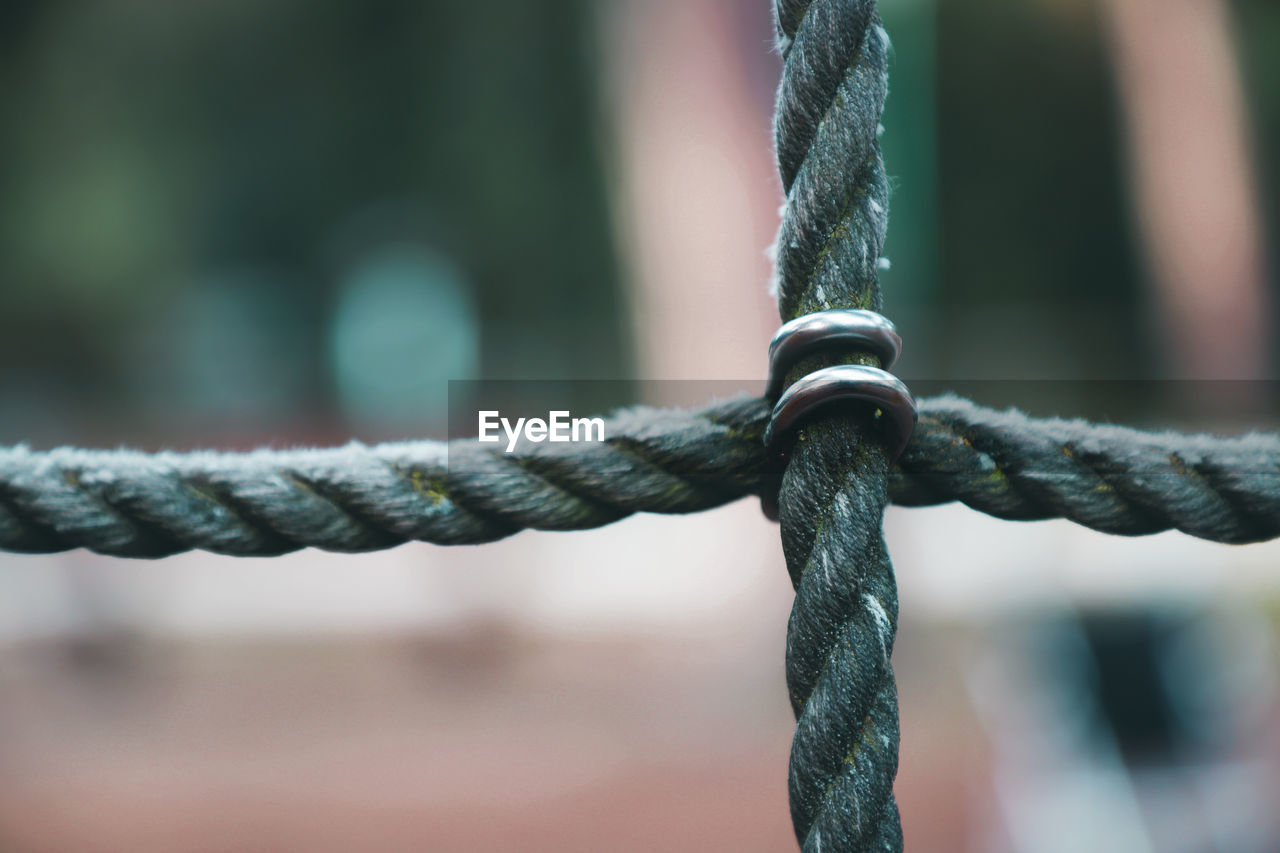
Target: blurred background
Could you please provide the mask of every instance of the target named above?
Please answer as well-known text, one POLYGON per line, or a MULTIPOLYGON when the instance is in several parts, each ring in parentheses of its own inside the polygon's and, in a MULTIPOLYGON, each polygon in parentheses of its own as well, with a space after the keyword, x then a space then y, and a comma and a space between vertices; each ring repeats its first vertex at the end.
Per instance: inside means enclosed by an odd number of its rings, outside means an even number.
MULTIPOLYGON (((526 0, 480 4, 415 0, 7 1, 0 20, 0 443, 166 448, 283 446, 444 435, 449 379, 760 380, 776 314, 765 289, 780 197, 769 124, 779 66, 765 0, 526 0)), ((785 779, 791 727, 781 659, 791 593, 774 528, 748 500, 693 518, 639 517, 584 534, 525 533, 493 546, 447 549, 416 544, 362 557, 306 552, 268 561, 193 554, 133 563, 84 554, 0 557, 0 851, 791 850, 785 779)), ((895 51, 882 148, 895 185, 885 305, 908 341, 900 371, 922 393, 952 386, 982 402, 1143 425, 1276 429, 1274 239, 1280 226, 1280 6, 1266 0, 882 0, 895 51)), ((1174 534, 1115 540, 1058 522, 1012 524, 945 507, 890 511, 885 523, 903 598, 897 653, 903 736, 898 791, 908 848, 917 851, 1280 851, 1280 707, 1276 693, 1280 546, 1219 547, 1174 534)), ((671 384, 584 383, 583 411, 629 402, 599 388, 642 388, 658 404, 671 384)))

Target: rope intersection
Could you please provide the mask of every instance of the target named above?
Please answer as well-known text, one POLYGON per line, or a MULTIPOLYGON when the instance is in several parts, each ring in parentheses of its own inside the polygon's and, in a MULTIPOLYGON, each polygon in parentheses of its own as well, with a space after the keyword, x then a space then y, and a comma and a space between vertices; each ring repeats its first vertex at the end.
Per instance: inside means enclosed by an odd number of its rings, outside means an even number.
MULTIPOLYGON (((121 557, 159 557, 193 549, 243 556, 272 556, 305 547, 359 553, 415 540, 444 544, 486 543, 525 529, 570 530, 602 526, 636 512, 691 513, 757 494, 777 507, 786 562, 796 593, 787 633, 787 684, 797 722, 788 772, 795 835, 804 851, 901 851, 904 839, 892 788, 898 761, 898 707, 891 659, 898 617, 896 584, 881 530, 886 505, 924 506, 956 501, 1005 520, 1064 518, 1109 534, 1138 535, 1171 529, 1227 544, 1280 538, 1280 436, 1255 433, 1236 438, 1161 433, 994 411, 950 395, 920 401, 914 433, 900 456, 865 404, 807 406, 827 382, 872 376, 910 402, 886 370, 899 342, 890 324, 877 325, 881 299, 877 276, 888 221, 889 188, 877 138, 887 89, 889 41, 871 0, 773 0, 778 46, 784 60, 774 124, 778 169, 787 200, 777 238, 774 286, 785 331, 767 399, 743 396, 688 410, 635 407, 611 416, 602 442, 517 445, 513 453, 469 441, 426 441, 308 450, 174 453, 0 447, 0 549, 38 554, 81 548, 121 557), (775 431, 792 441, 784 465, 766 446, 773 400, 782 395, 775 431)), ((906 407, 899 406, 899 437, 910 433, 906 407)))

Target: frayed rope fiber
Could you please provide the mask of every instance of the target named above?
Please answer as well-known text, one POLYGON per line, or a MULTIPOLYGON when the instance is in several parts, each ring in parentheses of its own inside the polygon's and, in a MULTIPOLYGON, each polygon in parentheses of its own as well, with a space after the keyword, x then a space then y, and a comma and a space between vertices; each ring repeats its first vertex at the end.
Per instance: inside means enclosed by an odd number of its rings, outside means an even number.
MULTIPOLYGON (((475 544, 499 539, 524 529, 569 530, 601 526, 636 512, 692 513, 762 492, 769 481, 761 438, 770 411, 767 401, 746 396, 693 410, 634 407, 607 420, 604 444, 521 444, 512 455, 471 443, 423 441, 326 449, 186 454, 64 449, 0 448, 0 550, 45 553, 81 548, 123 557, 157 557, 193 549, 243 556, 269 556, 307 547, 349 552, 378 550, 414 540, 444 544, 475 544)), ((1205 540, 1237 544, 1280 538, 1280 436, 1255 433, 1236 438, 1147 432, 1074 420, 1034 419, 1016 411, 996 411, 950 396, 920 400, 920 421, 910 444, 889 476, 889 496, 895 504, 919 507, 958 501, 997 518, 1016 520, 1064 518, 1109 534, 1140 535, 1175 529, 1205 540)))

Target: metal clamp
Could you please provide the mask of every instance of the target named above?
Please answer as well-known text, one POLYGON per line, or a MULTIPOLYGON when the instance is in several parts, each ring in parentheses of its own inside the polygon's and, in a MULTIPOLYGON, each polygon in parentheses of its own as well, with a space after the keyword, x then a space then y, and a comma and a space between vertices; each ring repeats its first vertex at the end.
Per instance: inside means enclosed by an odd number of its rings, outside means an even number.
POLYGON ((775 400, 781 395, 786 372, 804 356, 825 348, 865 349, 877 356, 883 369, 889 370, 901 353, 902 341, 891 321, 876 312, 859 309, 833 309, 802 316, 782 325, 771 340, 769 351, 770 370, 766 396, 775 400))
POLYGON ((799 421, 817 409, 838 402, 856 401, 872 405, 882 413, 892 430, 887 443, 891 462, 896 461, 908 444, 917 416, 915 403, 906 385, 890 373, 881 369, 862 365, 838 365, 817 370, 794 382, 779 399, 773 410, 764 434, 764 441, 770 452, 779 452, 778 443, 799 421))
MULTIPOLYGON (((804 316, 781 326, 770 347, 770 373, 768 392, 771 398, 781 390, 764 433, 764 443, 773 461, 782 461, 788 449, 782 442, 798 423, 817 409, 836 403, 860 402, 875 408, 881 422, 890 428, 886 439, 891 464, 897 460, 909 442, 917 417, 915 402, 906 385, 884 369, 862 365, 839 365, 819 369, 801 378, 781 392, 785 374, 800 358, 817 350, 836 345, 868 348, 886 368, 895 362, 901 348, 901 340, 891 322, 875 312, 855 310, 833 310, 804 316)), ((778 520, 777 493, 770 482, 762 496, 762 509, 767 517, 778 520)), ((773 478, 780 484, 780 475, 773 478)))

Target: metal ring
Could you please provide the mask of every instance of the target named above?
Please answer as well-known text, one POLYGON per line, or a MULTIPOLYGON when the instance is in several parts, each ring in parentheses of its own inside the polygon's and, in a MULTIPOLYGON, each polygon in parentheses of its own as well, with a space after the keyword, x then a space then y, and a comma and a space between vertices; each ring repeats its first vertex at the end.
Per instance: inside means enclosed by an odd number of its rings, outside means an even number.
POLYGON ((909 441, 917 416, 915 402, 906 385, 893 375, 881 369, 862 365, 838 365, 820 369, 796 381, 782 394, 774 408, 764 434, 764 443, 772 452, 779 440, 803 418, 816 409, 840 401, 857 401, 873 405, 882 411, 894 430, 889 446, 891 464, 899 457, 909 441))
MULTIPOLYGON (((777 443, 804 418, 819 408, 838 402, 856 401, 872 405, 882 411, 893 430, 889 445, 890 465, 895 462, 908 444, 917 418, 915 402, 905 384, 884 370, 862 365, 838 365, 818 370, 794 382, 780 398, 774 408, 764 434, 764 442, 769 453, 779 453, 777 443)), ((778 518, 777 494, 770 486, 762 495, 762 508, 766 516, 773 520, 778 518)))
POLYGON ((770 373, 765 395, 769 399, 778 399, 782 392, 786 372, 804 356, 816 350, 834 346, 865 348, 879 358, 882 368, 888 370, 897 359, 901 351, 902 341, 891 321, 876 312, 858 309, 831 309, 802 316, 782 325, 772 339, 769 350, 770 373))
MULTIPOLYGON (((897 460, 909 442, 917 417, 915 402, 906 385, 887 371, 863 365, 838 365, 817 370, 796 381, 778 399, 764 433, 764 443, 770 455, 780 455, 778 443, 804 418, 819 408, 835 403, 854 401, 872 405, 881 411, 892 428, 888 449, 891 466, 897 460)), ((770 476, 761 496, 762 510, 768 519, 778 521, 777 487, 782 483, 780 473, 775 472, 770 476)))

